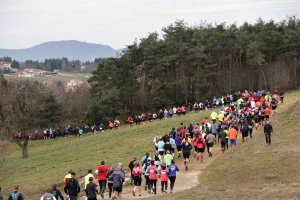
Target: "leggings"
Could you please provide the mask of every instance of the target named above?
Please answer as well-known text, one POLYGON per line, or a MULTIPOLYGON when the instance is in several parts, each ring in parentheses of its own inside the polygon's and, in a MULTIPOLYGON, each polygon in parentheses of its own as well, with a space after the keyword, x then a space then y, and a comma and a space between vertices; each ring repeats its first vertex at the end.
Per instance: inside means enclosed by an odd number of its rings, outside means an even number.
POLYGON ((167 189, 168 181, 161 181, 161 190, 162 192, 167 191, 167 189))
POLYGON ((146 185, 149 191, 151 187, 150 188, 150 183, 149 176, 146 176, 145 174, 145 178, 146 182, 145 180, 145 187, 146 185))
POLYGON ((156 190, 157 180, 150 180, 150 185, 152 189, 153 187, 153 191, 155 195, 156 194, 156 190))
POLYGON ((103 193, 104 193, 106 186, 106 180, 98 180, 100 188, 100 192, 103 193))
POLYGON ((226 138, 226 143, 227 149, 228 151, 228 138, 226 138))
POLYGON ((170 183, 170 189, 173 190, 176 178, 176 176, 171 176, 173 177, 169 177, 170 183))
POLYGON ((109 197, 110 199, 112 194, 113 188, 113 183, 108 183, 109 193, 109 197))
POLYGON ((225 151, 225 146, 226 142, 221 142, 221 147, 222 151, 225 151))

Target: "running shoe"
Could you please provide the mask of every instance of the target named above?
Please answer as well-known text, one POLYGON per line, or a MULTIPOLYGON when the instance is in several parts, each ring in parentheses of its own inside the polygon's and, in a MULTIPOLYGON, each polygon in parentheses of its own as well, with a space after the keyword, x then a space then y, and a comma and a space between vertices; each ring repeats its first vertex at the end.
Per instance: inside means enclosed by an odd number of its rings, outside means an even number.
POLYGON ((135 196, 135 191, 133 191, 133 196, 135 196))

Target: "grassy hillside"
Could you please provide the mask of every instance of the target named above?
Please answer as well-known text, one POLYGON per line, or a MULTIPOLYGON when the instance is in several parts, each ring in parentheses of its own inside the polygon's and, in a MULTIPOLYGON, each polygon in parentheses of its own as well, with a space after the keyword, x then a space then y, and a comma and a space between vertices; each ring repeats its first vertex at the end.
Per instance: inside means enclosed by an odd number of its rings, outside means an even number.
MULTIPOLYGON (((206 169, 202 170, 199 176, 200 180, 199 185, 186 191, 166 196, 162 199, 243 199, 298 199, 300 195, 300 185, 299 181, 300 177, 299 171, 300 161, 300 143, 298 138, 300 126, 300 91, 287 94, 285 103, 279 106, 278 112, 272 117, 270 121, 274 129, 271 146, 267 146, 265 140, 262 128, 255 132, 253 138, 246 143, 242 143, 240 136, 237 142, 236 152, 232 153, 228 153, 220 156, 211 163, 206 169)), ((161 197, 153 198, 154 199, 161 199, 161 197)))
POLYGON ((116 166, 119 162, 123 163, 125 168, 135 155, 140 160, 148 150, 152 154, 154 154, 154 147, 152 142, 156 132, 160 132, 162 136, 166 132, 170 132, 172 127, 177 127, 182 121, 186 124, 192 122, 194 123, 202 121, 205 116, 210 114, 207 112, 193 113, 188 115, 151 123, 148 122, 142 125, 133 127, 123 126, 120 130, 112 131, 106 131, 102 134, 97 136, 85 135, 81 138, 59 138, 58 140, 34 141, 30 142, 29 147, 29 159, 21 159, 21 150, 17 145, 13 145, 11 150, 4 165, 0 170, 1 177, 0 179, 3 192, 7 195, 15 184, 19 184, 22 192, 30 199, 36 199, 42 195, 44 189, 48 187, 53 183, 57 183, 62 182, 63 178, 67 173, 68 169, 71 168, 76 172, 78 176, 85 175, 90 168, 95 170, 103 159, 108 166, 116 166))

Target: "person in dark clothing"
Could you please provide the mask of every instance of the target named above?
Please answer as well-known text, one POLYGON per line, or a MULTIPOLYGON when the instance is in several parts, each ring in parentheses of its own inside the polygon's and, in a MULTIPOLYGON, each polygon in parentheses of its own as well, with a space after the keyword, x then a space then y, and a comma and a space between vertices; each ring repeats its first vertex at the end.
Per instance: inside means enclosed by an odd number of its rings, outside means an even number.
POLYGON ((175 128, 172 128, 172 130, 169 134, 170 139, 172 137, 174 140, 176 136, 176 133, 175 128))
POLYGON ((191 122, 188 128, 188 131, 190 138, 193 138, 193 133, 194 127, 191 122))
POLYGON ((163 142, 166 143, 169 139, 169 135, 170 134, 166 133, 165 134, 162 138, 163 142))
POLYGON ((66 184, 64 188, 64 192, 69 196, 69 200, 77 200, 77 196, 80 191, 80 186, 78 182, 75 178, 75 174, 76 175, 73 171, 71 174, 71 178, 66 184))
POLYGON ((131 186, 133 183, 133 176, 134 178, 132 171, 133 167, 134 169, 134 164, 136 161, 136 157, 134 157, 134 159, 130 162, 128 166, 130 170, 131 174, 131 186))
POLYGON ((269 145, 271 145, 271 135, 273 134, 273 130, 272 125, 268 122, 270 121, 266 121, 266 123, 264 127, 264 132, 266 140, 266 144, 269 145))
POLYGON ((14 188, 14 192, 9 196, 8 200, 16 200, 14 199, 20 200, 24 200, 24 199, 23 195, 19 192, 19 187, 17 184, 14 188))
POLYGON ((110 171, 108 171, 106 175, 109 191, 109 198, 110 200, 112 195, 113 189, 113 180, 112 175, 114 171, 114 167, 112 167, 110 171))
POLYGON ((223 154, 225 150, 226 140, 226 134, 223 129, 219 132, 218 136, 218 140, 222 141, 221 142, 221 147, 223 154))
POLYGON ((56 184, 53 184, 51 188, 51 192, 55 197, 57 200, 58 200, 58 198, 59 196, 61 200, 64 200, 64 198, 60 190, 56 188, 56 184))
POLYGON ((172 147, 172 146, 169 141, 169 139, 168 137, 164 145, 165 154, 168 154, 165 152, 170 151, 171 151, 172 147))
POLYGON ((89 177, 89 182, 86 187, 86 191, 88 200, 97 200, 96 192, 98 194, 100 193, 97 191, 96 184, 93 183, 93 177, 89 177))

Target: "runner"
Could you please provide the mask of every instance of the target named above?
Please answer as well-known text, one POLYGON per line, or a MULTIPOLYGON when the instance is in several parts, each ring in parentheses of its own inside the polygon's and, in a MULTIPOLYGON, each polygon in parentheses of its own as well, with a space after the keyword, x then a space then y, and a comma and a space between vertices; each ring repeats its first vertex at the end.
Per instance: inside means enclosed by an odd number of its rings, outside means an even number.
POLYGON ((176 144, 175 141, 171 136, 170 138, 171 150, 170 151, 172 155, 173 158, 174 156, 176 144))
POLYGON ((267 121, 265 126, 264 127, 264 132, 266 140, 266 144, 269 145, 271 145, 271 135, 273 134, 273 130, 272 125, 268 122, 270 121, 267 121))
POLYGON ((80 186, 78 182, 75 177, 77 175, 73 172, 72 171, 71 176, 72 178, 67 182, 64 188, 64 192, 67 194, 67 198, 65 199, 73 200, 77 200, 78 193, 80 193, 80 186))
POLYGON ((174 158, 170 155, 170 151, 168 151, 170 150, 166 151, 166 156, 165 154, 163 161, 164 159, 164 161, 167 166, 171 164, 171 162, 173 159, 174 158))
POLYGON ((100 194, 103 199, 104 197, 104 192, 106 188, 106 184, 107 180, 106 179, 106 175, 109 170, 107 166, 105 166, 105 162, 103 161, 101 161, 101 165, 97 167, 98 173, 98 180, 100 188, 100 194))
POLYGON ((116 170, 114 171, 112 175, 113 183, 114 194, 113 199, 117 199, 117 195, 118 193, 120 200, 122 197, 122 191, 123 183, 125 180, 125 176, 123 172, 120 170, 122 169, 121 166, 118 166, 116 170))
POLYGON ((89 168, 88 173, 84 178, 84 187, 86 195, 88 198, 88 194, 86 188, 87 186, 90 182, 90 178, 92 178, 92 181, 95 182, 95 178, 93 174, 92 173, 92 169, 90 169, 89 168))
POLYGON ((176 147, 177 149, 178 157, 181 157, 182 141, 182 139, 179 135, 178 133, 175 138, 176 147))
POLYGON ((207 148, 208 156, 211 157, 212 157, 212 148, 216 140, 215 134, 214 136, 212 133, 209 133, 206 137, 207 148))
MULTIPOLYGON (((154 195, 156 195, 156 191, 157 179, 157 168, 154 164, 154 161, 152 160, 151 159, 150 166, 149 165, 146 171, 146 173, 149 173, 150 187, 153 191, 154 195)), ((151 193, 150 189, 149 191, 148 189, 149 194, 151 193)))
POLYGON ((210 116, 211 119, 213 123, 217 121, 216 120, 218 116, 218 114, 214 111, 213 111, 210 116))
POLYGON ((24 199, 23 195, 19 192, 19 187, 17 184, 14 188, 14 192, 10 194, 9 198, 7 199, 10 200, 24 200, 24 199))
POLYGON ((254 111, 253 112, 253 119, 255 123, 255 124, 256 131, 260 122, 259 119, 260 121, 259 114, 260 116, 260 112, 257 107, 256 107, 254 111))
POLYGON ((97 187, 95 183, 94 182, 93 183, 94 179, 93 177, 89 177, 89 182, 86 186, 86 190, 87 198, 89 200, 97 200, 96 192, 97 194, 99 193, 96 187, 97 187))
POLYGON ((142 168, 144 176, 146 181, 145 182, 145 191, 148 190, 148 192, 151 188, 150 187, 149 172, 146 172, 146 171, 148 167, 149 166, 150 166, 151 159, 152 158, 148 157, 146 162, 143 164, 143 168, 142 168))
POLYGON ((54 195, 57 200, 60 198, 62 200, 64 200, 64 198, 60 190, 58 188, 57 190, 56 184, 53 184, 51 188, 51 193, 54 195))
POLYGON ((232 152, 234 152, 236 144, 237 135, 238 135, 237 131, 232 125, 230 129, 229 128, 228 136, 230 140, 232 152))
POLYGON ((136 158, 135 156, 131 162, 130 162, 128 166, 130 170, 131 174, 131 185, 133 185, 134 177, 132 171, 135 165, 133 164, 136 162, 136 158))
POLYGON ((247 121, 249 130, 250 138, 252 138, 253 128, 253 124, 252 120, 248 120, 248 123, 247 121))
POLYGON ((282 91, 281 90, 279 94, 280 98, 281 104, 283 104, 284 96, 284 92, 282 91))
POLYGON ((109 199, 111 200, 113 189, 113 180, 112 175, 115 170, 114 171, 114 167, 112 167, 108 173, 106 175, 107 181, 107 185, 109 189, 109 199))
POLYGON ((203 153, 205 149, 205 145, 206 141, 205 140, 202 136, 202 134, 199 134, 198 138, 197 139, 197 144, 196 142, 197 146, 197 150, 198 154, 197 156, 197 160, 198 162, 200 157, 200 161, 203 162, 203 153))
POLYGON ((161 137, 159 141, 156 145, 160 155, 163 156, 164 152, 164 147, 165 143, 163 141, 161 137))
POLYGON ((45 194, 39 199, 42 200, 57 200, 53 194, 51 192, 50 194, 50 189, 47 189, 45 194))
POLYGON ((143 195, 142 194, 141 188, 142 178, 142 167, 141 169, 140 164, 137 160, 134 164, 134 168, 133 168, 131 173, 133 174, 134 183, 133 196, 137 195, 136 194, 136 190, 137 188, 139 192, 139 196, 143 195))
POLYGON ((159 151, 156 151, 155 155, 154 156, 154 164, 156 165, 157 169, 162 161, 162 157, 159 153, 159 151))
MULTIPOLYGON (((188 168, 188 166, 190 158, 190 152, 192 148, 191 142, 190 144, 188 141, 188 137, 186 137, 182 145, 182 149, 184 161, 184 164, 187 172, 188 168)), ((171 161, 172 163, 173 158, 171 161)))
POLYGON ((160 167, 159 166, 158 172, 160 177, 161 183, 161 189, 162 193, 167 193, 168 179, 169 170, 164 162, 163 161, 160 167))
POLYGON ((269 107, 267 105, 265 108, 265 117, 267 122, 269 119, 269 118, 271 111, 269 107))
POLYGON ((154 145, 156 150, 158 150, 157 143, 158 143, 160 139, 159 132, 157 132, 156 135, 153 140, 154 145))
POLYGON ((110 120, 109 122, 109 127, 112 132, 114 125, 110 120))
POLYGON ((221 149, 224 154, 225 150, 226 138, 227 135, 223 129, 222 128, 218 135, 219 139, 221 142, 221 149))
POLYGON ((68 181, 69 180, 72 178, 71 174, 73 171, 74 170, 70 169, 68 170, 68 174, 64 177, 63 182, 65 186, 68 181))
POLYGON ((242 142, 247 142, 248 137, 249 129, 248 125, 246 121, 245 121, 241 124, 240 129, 240 130, 242 134, 242 142))
POLYGON ((175 163, 174 158, 171 162, 171 165, 168 166, 169 171, 170 187, 170 193, 172 193, 174 189, 174 186, 176 178, 176 172, 180 170, 179 169, 177 165, 175 163))
POLYGON ((272 98, 271 103, 271 107, 273 111, 273 114, 275 114, 275 111, 277 107, 277 103, 278 103, 275 98, 272 98))

